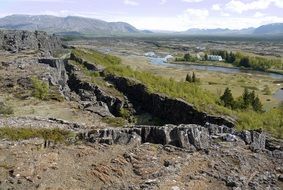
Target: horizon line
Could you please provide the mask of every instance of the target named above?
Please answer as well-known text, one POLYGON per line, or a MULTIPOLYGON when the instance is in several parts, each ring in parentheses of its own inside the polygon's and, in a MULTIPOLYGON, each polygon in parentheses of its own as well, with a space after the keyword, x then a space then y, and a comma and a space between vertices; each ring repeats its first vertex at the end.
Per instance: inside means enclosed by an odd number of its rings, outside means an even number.
POLYGON ((248 29, 255 29, 261 26, 263 26, 273 24, 279 24, 283 23, 283 22, 277 22, 275 23, 273 22, 255 27, 250 26, 250 27, 239 28, 239 29, 224 28, 218 27, 220 28, 199 28, 193 27, 195 28, 189 28, 185 30, 167 30, 157 29, 139 28, 137 27, 133 24, 128 23, 130 22, 120 21, 107 21, 102 19, 91 17, 80 15, 68 15, 64 16, 48 14, 23 14, 13 13, 4 16, 0 16, 0 19, 11 16, 50 16, 60 18, 75 17, 89 19, 98 20, 103 21, 109 23, 113 22, 114 23, 126 23, 131 25, 137 29, 140 30, 161 31, 159 32, 186 32, 189 30, 197 29, 198 30, 217 30, 215 29, 223 30, 238 31, 248 29))

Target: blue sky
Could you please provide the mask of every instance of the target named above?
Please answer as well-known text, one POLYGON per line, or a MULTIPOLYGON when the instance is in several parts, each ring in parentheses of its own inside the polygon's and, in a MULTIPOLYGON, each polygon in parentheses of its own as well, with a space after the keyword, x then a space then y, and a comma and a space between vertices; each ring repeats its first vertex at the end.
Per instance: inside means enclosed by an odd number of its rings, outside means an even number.
POLYGON ((140 29, 163 30, 167 30, 182 31, 191 28, 223 28, 238 29, 250 27, 256 27, 264 24, 278 22, 283 22, 283 0, 0 0, 0 18, 12 14, 30 14, 35 15, 40 14, 60 16, 67 16, 72 15, 102 19, 108 21, 122 21, 127 22, 140 29))

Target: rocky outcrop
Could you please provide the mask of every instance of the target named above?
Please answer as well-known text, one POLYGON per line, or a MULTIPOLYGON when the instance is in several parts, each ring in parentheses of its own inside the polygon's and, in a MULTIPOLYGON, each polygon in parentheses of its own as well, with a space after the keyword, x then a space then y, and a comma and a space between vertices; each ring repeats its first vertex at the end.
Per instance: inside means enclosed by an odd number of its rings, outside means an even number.
POLYGON ((155 93, 150 93, 145 85, 131 79, 122 77, 112 76, 108 76, 107 80, 114 84, 117 89, 125 94, 133 104, 137 110, 145 111, 157 117, 161 118, 164 122, 174 124, 193 124, 204 125, 208 123, 219 125, 225 125, 229 127, 234 127, 234 121, 230 118, 225 118, 221 116, 213 116, 206 113, 198 111, 194 106, 180 99, 176 99, 163 95, 155 93))
POLYGON ((68 76, 65 67, 67 60, 57 59, 47 58, 43 58, 38 60, 39 63, 49 65, 51 69, 50 70, 49 76, 47 76, 48 78, 49 83, 53 85, 57 85, 60 87, 60 91, 65 97, 69 97, 70 95, 70 91, 69 87, 67 83, 68 79, 68 76))
POLYGON ((132 128, 126 128, 122 129, 114 128, 95 130, 84 133, 82 133, 80 137, 85 140, 89 142, 96 143, 119 144, 128 144, 134 142, 138 144, 147 142, 155 144, 170 145, 183 148, 195 150, 199 150, 208 148, 209 142, 209 133, 208 129, 200 126, 194 125, 182 125, 178 126, 170 125, 160 127, 154 126, 136 126, 132 128))
POLYGON ((77 62, 81 64, 86 68, 91 71, 96 71, 101 72, 105 69, 104 67, 94 63, 90 63, 87 61, 77 56, 73 53, 71 53, 70 56, 70 60, 76 61, 77 62))
POLYGON ((70 89, 80 96, 80 98, 85 108, 98 114, 104 117, 105 116, 111 116, 111 114, 115 116, 119 115, 119 112, 124 105, 125 102, 121 99, 117 97, 111 95, 102 90, 98 85, 89 82, 85 80, 84 81, 84 77, 80 71, 79 73, 78 68, 77 68, 73 65, 67 62, 66 65, 66 69, 69 76, 68 85, 70 89), (97 105, 98 106, 102 108, 99 110, 92 109, 94 105, 97 109, 97 105))
POLYGON ((50 36, 45 32, 36 31, 34 32, 23 31, 11 30, 0 30, 0 49, 1 49, 12 52, 18 52, 24 50, 37 50, 41 52, 42 54, 47 55, 51 55, 57 50, 62 48, 62 45, 60 39, 55 36, 50 36))
POLYGON ((256 130, 252 131, 243 131, 239 133, 239 136, 244 140, 246 144, 250 145, 251 149, 255 151, 257 151, 265 149, 266 145, 266 135, 260 130, 256 130))
POLYGON ((233 142, 241 142, 250 146, 251 150, 257 152, 265 149, 266 135, 265 133, 258 131, 253 131, 235 132, 235 130, 225 126, 209 125, 202 126, 191 124, 187 125, 183 125, 175 126, 177 125, 154 126, 135 126, 128 128, 114 128, 100 129, 84 132, 79 135, 80 139, 93 143, 120 144, 129 144, 136 143, 134 144, 149 143, 165 145, 171 145, 176 147, 183 148, 189 150, 205 150, 211 148, 212 146, 213 139, 218 139, 222 141, 233 142))

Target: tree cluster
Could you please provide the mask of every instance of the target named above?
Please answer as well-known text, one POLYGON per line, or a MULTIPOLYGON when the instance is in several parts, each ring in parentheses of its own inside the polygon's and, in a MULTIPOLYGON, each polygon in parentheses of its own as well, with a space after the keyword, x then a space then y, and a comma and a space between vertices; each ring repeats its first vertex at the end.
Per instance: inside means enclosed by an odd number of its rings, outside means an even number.
MULTIPOLYGON (((225 50, 210 50, 210 52, 209 53, 213 55, 218 55, 222 57, 227 62, 239 67, 251 68, 257 70, 265 71, 272 68, 277 69, 283 69, 283 61, 280 59, 270 58, 266 58, 258 56, 247 56, 242 54, 238 52, 237 53, 229 52, 225 50)), ((207 60, 207 53, 205 56, 205 60, 207 60)))
MULTIPOLYGON (((225 50, 212 50, 211 49, 210 54, 214 55, 218 55, 222 57, 227 63, 234 63, 236 59, 236 54, 232 53, 234 52, 229 52, 225 50)), ((207 60, 207 55, 206 53, 205 60, 207 60)))
POLYGON ((262 112, 262 104, 260 101, 259 97, 255 95, 255 91, 253 91, 249 92, 249 90, 245 88, 245 89, 241 97, 236 100, 234 98, 230 89, 228 88, 226 88, 223 95, 220 98, 221 101, 224 106, 235 110, 236 109, 245 110, 250 108, 257 112, 262 112))
POLYGON ((265 71, 272 68, 279 69, 283 69, 283 64, 282 60, 278 59, 274 59, 268 58, 258 57, 244 56, 239 53, 237 53, 237 61, 235 61, 235 65, 238 66, 240 66, 248 68, 252 68, 252 69, 265 71))
POLYGON ((193 73, 192 75, 188 74, 187 75, 185 80, 187 81, 185 82, 194 83, 201 81, 200 80, 200 78, 199 80, 194 72, 193 73))
POLYGON ((188 61, 193 62, 197 61, 197 58, 196 57, 191 55, 190 53, 186 53, 183 58, 185 60, 183 61, 188 61))

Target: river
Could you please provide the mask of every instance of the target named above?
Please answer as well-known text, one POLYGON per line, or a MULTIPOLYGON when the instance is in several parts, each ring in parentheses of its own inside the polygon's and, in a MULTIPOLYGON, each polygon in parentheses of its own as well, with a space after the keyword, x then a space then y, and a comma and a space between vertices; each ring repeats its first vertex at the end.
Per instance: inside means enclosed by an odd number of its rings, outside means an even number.
MULTIPOLYGON (((272 78, 276 80, 283 80, 283 75, 269 72, 265 72, 252 70, 249 70, 237 68, 232 68, 217 66, 196 65, 184 64, 173 64, 164 62, 164 58, 148 58, 150 63, 154 65, 157 65, 167 67, 182 69, 190 69, 206 71, 221 72, 231 74, 239 73, 243 73, 257 75, 266 76, 272 78)), ((274 98, 278 99, 282 101, 283 101, 283 89, 279 89, 274 95, 274 98)))
POLYGON ((258 71, 252 70, 242 69, 233 67, 229 68, 230 67, 212 66, 202 65, 178 64, 168 63, 164 62, 164 58, 149 58, 151 64, 163 66, 167 67, 182 68, 199 70, 208 71, 220 72, 227 73, 232 73, 230 74, 238 73, 242 73, 253 74, 271 77, 272 78, 276 80, 283 80, 283 75, 269 72, 258 71))

